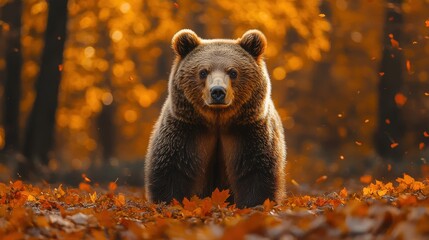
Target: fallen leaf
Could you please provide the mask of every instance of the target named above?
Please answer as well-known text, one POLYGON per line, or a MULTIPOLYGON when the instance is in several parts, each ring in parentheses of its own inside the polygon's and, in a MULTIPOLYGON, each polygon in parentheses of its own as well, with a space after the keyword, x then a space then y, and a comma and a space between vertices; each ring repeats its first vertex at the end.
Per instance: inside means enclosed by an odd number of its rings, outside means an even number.
POLYGON ((397 106, 401 107, 404 106, 407 101, 407 97, 403 94, 401 93, 397 93, 394 98, 395 102, 397 105, 397 106))
POLYGON ((385 193, 389 192, 385 189, 381 190, 378 190, 377 192, 378 196, 382 197, 383 196, 387 194, 385 193))
POLYGON ((192 211, 197 208, 197 203, 193 201, 187 200, 189 199, 185 197, 182 202, 183 203, 183 207, 185 210, 192 211))
POLYGON ((125 205, 126 201, 126 200, 125 196, 121 193, 119 193, 118 196, 117 195, 114 199, 115 205, 119 207, 123 207, 125 205))
POLYGON ((31 194, 27 196, 27 201, 32 202, 36 201, 36 198, 32 195, 31 194))
POLYGON ((219 190, 217 187, 213 192, 211 196, 212 202, 214 206, 226 207, 228 204, 229 203, 225 202, 230 195, 229 192, 229 190, 225 190, 219 191, 219 190))
POLYGON ((345 187, 339 192, 339 196, 343 198, 346 198, 348 196, 348 192, 346 188, 345 187))
POLYGON ((415 179, 410 176, 409 175, 404 173, 403 176, 403 178, 397 178, 396 181, 400 183, 402 182, 408 185, 412 184, 415 180, 415 179))
POLYGON ((320 183, 325 181, 329 178, 325 175, 321 176, 316 180, 316 183, 320 183))
POLYGON ((406 60, 406 68, 409 74, 411 73, 411 64, 409 60, 406 60))
POLYGON ((403 195, 399 197, 398 202, 400 206, 406 206, 413 205, 417 204, 417 200, 416 196, 410 195, 403 195))
POLYGON ((79 189, 87 192, 91 192, 92 190, 90 185, 86 183, 80 183, 79 185, 79 189))
POLYGON ((116 182, 110 182, 108 187, 109 189, 109 191, 113 192, 117 189, 117 185, 116 182))
POLYGON ((370 175, 364 175, 360 177, 360 182, 365 183, 363 184, 368 184, 372 182, 372 176, 370 175))
POLYGON ((97 198, 97 194, 95 191, 93 194, 89 194, 91 202, 94 203, 96 202, 97 198))
POLYGON ((264 202, 263 204, 264 210, 268 212, 269 211, 275 206, 275 202, 274 202, 267 198, 264 202))
POLYGON ((292 179, 291 178, 291 183, 296 186, 299 187, 299 184, 296 180, 292 179))
POLYGON ((83 173, 82 176, 82 177, 84 180, 84 181, 88 183, 92 181, 86 176, 87 175, 83 173))
POLYGON ((23 182, 20 180, 18 180, 14 182, 13 181, 12 188, 18 190, 22 190, 23 188, 23 182))

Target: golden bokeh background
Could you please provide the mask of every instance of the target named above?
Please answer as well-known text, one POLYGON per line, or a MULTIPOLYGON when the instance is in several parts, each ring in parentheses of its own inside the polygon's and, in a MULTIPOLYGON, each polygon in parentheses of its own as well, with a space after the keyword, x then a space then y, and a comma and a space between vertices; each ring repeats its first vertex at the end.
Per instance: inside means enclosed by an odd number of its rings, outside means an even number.
MULTIPOLYGON (((238 38, 248 29, 257 28, 264 32, 269 42, 265 55, 273 87, 272 96, 285 127, 288 149, 288 177, 297 182, 311 182, 323 175, 339 179, 353 173, 360 174, 379 172, 387 174, 388 163, 377 157, 373 141, 377 118, 377 87, 383 44, 384 16, 388 1, 315 0, 297 1, 263 0, 258 1, 238 0, 153 0, 149 1, 133 0, 69 0, 67 31, 63 65, 59 66, 62 74, 56 118, 55 146, 50 156, 49 169, 56 171, 80 170, 85 173, 92 165, 103 164, 103 159, 100 130, 103 118, 111 118, 110 135, 114 140, 107 162, 114 166, 126 162, 144 161, 149 135, 166 95, 168 77, 173 58, 170 42, 174 33, 183 28, 191 28, 202 38, 238 38)), ((405 0, 401 5, 404 17, 403 29, 406 41, 399 42, 410 69, 405 74, 403 108, 409 127, 425 121, 428 127, 429 89, 429 70, 427 57, 429 53, 428 27, 424 23, 429 17, 429 0, 405 0)), ((20 105, 20 128, 24 129, 35 98, 34 82, 39 71, 41 53, 43 49, 48 6, 45 0, 24 0, 23 7, 21 38, 23 59, 22 76, 22 93, 20 105)), ((419 146, 422 131, 410 127, 400 145, 406 146, 407 156, 392 167, 400 173, 405 166, 415 167, 419 173, 428 156, 428 148, 419 146)), ((4 144, 4 131, 0 124, 0 149, 4 144)), ((0 54, 0 72, 5 70, 5 58, 0 54)), ((8 24, 1 21, 2 34, 7 34, 8 24)), ((8 0, 0 0, 0 6, 6 4, 8 0)))

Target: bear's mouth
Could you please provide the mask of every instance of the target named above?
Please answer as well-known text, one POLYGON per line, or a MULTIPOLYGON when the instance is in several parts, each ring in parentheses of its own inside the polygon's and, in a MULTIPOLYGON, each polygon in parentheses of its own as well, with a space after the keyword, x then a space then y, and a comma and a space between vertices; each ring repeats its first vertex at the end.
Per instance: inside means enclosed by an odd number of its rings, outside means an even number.
POLYGON ((220 109, 229 107, 231 104, 231 102, 226 103, 224 102, 206 102, 206 104, 209 108, 220 109))

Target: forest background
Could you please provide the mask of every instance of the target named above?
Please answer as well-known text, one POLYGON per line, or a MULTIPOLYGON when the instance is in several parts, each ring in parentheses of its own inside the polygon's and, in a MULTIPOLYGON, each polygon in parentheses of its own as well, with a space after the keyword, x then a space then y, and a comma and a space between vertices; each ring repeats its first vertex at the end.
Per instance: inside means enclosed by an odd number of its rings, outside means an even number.
POLYGON ((405 172, 420 177, 429 177, 429 61, 429 0, 364 0, 252 1, 208 0, 152 1, 128 0, 81 1, 73 0, 0 0, 0 161, 0 177, 2 181, 19 178, 42 179, 52 182, 79 183, 82 172, 99 182, 116 181, 132 185, 142 185, 142 168, 150 133, 167 93, 168 74, 174 57, 170 44, 172 36, 180 29, 191 28, 202 38, 239 38, 246 30, 255 28, 264 32, 269 42, 265 56, 273 88, 272 96, 285 128, 288 151, 288 181, 292 192, 298 185, 302 190, 316 182, 336 190, 347 181, 367 181, 370 177, 393 179, 405 172))

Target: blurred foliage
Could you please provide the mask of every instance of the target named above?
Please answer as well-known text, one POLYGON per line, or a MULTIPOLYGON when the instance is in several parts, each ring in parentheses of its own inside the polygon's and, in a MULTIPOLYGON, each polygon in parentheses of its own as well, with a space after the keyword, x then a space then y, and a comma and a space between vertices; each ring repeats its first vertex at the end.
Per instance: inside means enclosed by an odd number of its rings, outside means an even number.
MULTIPOLYGON (((143 160, 153 123, 158 115, 166 94, 168 76, 173 58, 170 43, 173 34, 183 28, 191 28, 202 38, 239 38, 247 29, 258 28, 266 34, 268 41, 266 58, 273 85, 272 95, 285 127, 288 146, 289 177, 299 182, 309 182, 322 175, 346 176, 352 173, 362 173, 379 165, 383 173, 388 173, 387 164, 376 157, 373 146, 373 137, 377 114, 377 92, 378 70, 382 49, 383 15, 387 4, 383 1, 362 0, 358 1, 337 0, 279 1, 266 0, 256 1, 203 0, 155 1, 121 0, 87 1, 69 0, 68 34, 64 56, 64 64, 58 67, 63 71, 57 115, 56 147, 50 163, 50 169, 72 169, 85 171, 91 164, 102 163, 97 118, 105 106, 114 106, 113 121, 116 141, 114 155, 109 161, 113 165, 120 161, 143 160), (308 174, 309 168, 315 174, 308 174)), ((423 131, 429 132, 429 90, 428 85, 429 77, 427 56, 429 52, 428 18, 429 0, 405 0, 403 6, 407 41, 399 43, 406 53, 408 74, 403 93, 406 98, 403 108, 410 126, 419 125, 421 128, 410 128, 404 143, 408 151, 406 164, 419 167, 429 153, 423 131)), ((23 129, 35 96, 33 85, 38 72, 48 5, 45 0, 25 0, 24 4, 22 38, 24 63, 22 71, 23 82, 20 123, 23 129)), ((4 131, 0 127, 0 148, 4 143, 4 131)), ((7 23, 0 22, 0 30, 7 33, 7 23)), ((4 58, 0 57, 0 71, 4 71, 4 58)), ((394 166, 392 170, 401 171, 402 165, 394 166)), ((8 1, 0 0, 0 6, 8 1)))
POLYGON ((61 184, 55 186, 46 184, 30 185, 19 180, 7 183, 0 183, 0 218, 2 222, 0 232, 2 239, 99 239, 221 239, 225 240, 238 239, 396 239, 428 239, 428 231, 429 183, 427 179, 419 181, 405 174, 391 182, 378 181, 365 183, 364 187, 351 191, 344 187, 328 194, 291 196, 278 203, 266 199, 263 204, 250 208, 239 208, 228 202, 229 190, 215 189, 211 195, 202 199, 196 196, 172 201, 168 203, 156 204, 147 201, 143 192, 139 189, 121 186, 112 181, 106 186, 100 186, 84 175, 79 187, 68 187, 61 184))

